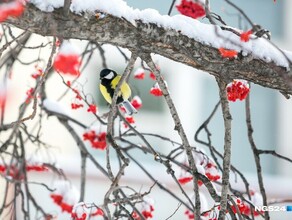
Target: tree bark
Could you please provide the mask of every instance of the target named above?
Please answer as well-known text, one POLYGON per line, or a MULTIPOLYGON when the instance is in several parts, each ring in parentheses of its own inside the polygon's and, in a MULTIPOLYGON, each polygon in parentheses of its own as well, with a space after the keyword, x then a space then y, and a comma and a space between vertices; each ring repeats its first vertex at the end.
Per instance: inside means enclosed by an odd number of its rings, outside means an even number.
POLYGON ((29 31, 33 33, 45 36, 55 36, 66 39, 78 39, 106 43, 129 49, 133 52, 138 50, 147 53, 153 53, 161 55, 170 59, 207 72, 212 75, 219 78, 227 83, 235 79, 244 79, 262 86, 278 90, 286 94, 292 94, 292 78, 285 68, 278 66, 274 63, 269 63, 253 58, 251 54, 245 57, 241 57, 231 60, 222 58, 217 49, 201 43, 182 34, 178 31, 169 29, 165 29, 154 24, 144 23, 137 21, 135 26, 131 23, 122 18, 118 18, 107 14, 104 19, 98 19, 94 16, 88 17, 70 13, 65 17, 62 9, 55 10, 54 12, 48 13, 41 11, 32 5, 27 3, 26 10, 21 18, 11 18, 5 22, 21 29, 29 31), (219 73, 228 73, 223 75, 219 73))

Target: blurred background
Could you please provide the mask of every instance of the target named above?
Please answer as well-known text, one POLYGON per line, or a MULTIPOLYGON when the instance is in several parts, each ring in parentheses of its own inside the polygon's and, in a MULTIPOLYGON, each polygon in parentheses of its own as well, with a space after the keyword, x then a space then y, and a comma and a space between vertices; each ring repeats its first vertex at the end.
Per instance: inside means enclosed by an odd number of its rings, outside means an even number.
MULTIPOLYGON (((190 141, 192 145, 199 147, 208 152, 204 147, 197 144, 194 140, 194 134, 198 128, 210 114, 219 99, 217 84, 214 78, 210 75, 153 54, 154 59, 159 66, 164 77, 168 84, 170 92, 190 141)), ((286 99, 278 92, 252 84, 251 89, 251 109, 255 143, 260 149, 273 150, 287 157, 292 158, 292 134, 292 101, 286 99)), ((271 31, 272 35, 272 41, 285 50, 292 50, 292 27, 291 23, 292 17, 292 1, 288 0, 277 1, 275 4, 273 0, 234 0, 233 2, 243 9, 254 22, 271 31)), ((158 133, 179 141, 179 137, 173 130, 173 123, 163 98, 151 96, 148 92, 154 83, 148 76, 142 81, 131 78, 130 82, 134 95, 139 95, 143 102, 143 107, 135 117, 137 129, 142 132, 158 133)), ((42 140, 53 146, 49 153, 44 153, 47 160, 57 162, 77 188, 79 187, 80 165, 80 153, 74 141, 64 128, 60 126, 54 117, 43 118, 42 140)), ((250 145, 248 141, 245 120, 244 102, 230 103, 233 120, 232 125, 232 164, 244 173, 251 183, 251 188, 258 190, 255 164, 250 145)), ((261 158, 266 190, 269 198, 292 199, 292 194, 290 187, 292 183, 291 164, 268 155, 262 155, 261 158)), ((10 87, 17 91, 10 103, 9 113, 5 119, 7 123, 15 120, 18 110, 19 103, 24 100, 25 92, 33 83, 30 74, 34 71, 34 67, 30 66, 24 67, 19 64, 14 68, 10 87)), ((102 61, 98 53, 95 53, 88 67, 81 75, 79 82, 83 86, 85 93, 91 93, 93 99, 98 105, 100 113, 106 113, 109 109, 98 91, 98 75, 102 67, 102 61)), ((86 201, 98 204, 103 203, 103 195, 108 189, 110 183, 88 162, 86 201)), ((226 4, 224 0, 211 1, 211 10, 222 16, 223 20, 230 26, 246 30, 250 28, 246 22, 238 16, 238 12, 226 4)), ((154 219, 166 219, 178 208, 178 202, 171 200, 168 194, 154 187, 150 195, 156 200, 154 219)), ((148 168, 153 175, 158 177, 168 187, 179 194, 179 189, 172 183, 171 178, 167 175, 163 166, 154 161, 152 157, 137 153, 135 157, 148 168)), ((123 182, 141 192, 146 191, 153 183, 137 168, 130 166, 126 171, 123 182)), ((220 108, 209 125, 212 136, 212 143, 219 151, 223 152, 224 130, 221 110, 220 108)), ((172 0, 127 0, 128 5, 138 9, 152 8, 156 9, 162 14, 167 14, 172 0)), ((69 106, 74 96, 69 94, 59 102, 71 116, 80 120, 89 126, 100 127, 98 123, 94 122, 94 117, 88 114, 85 109, 72 111, 69 106)), ((105 53, 107 63, 109 67, 122 73, 127 64, 117 49, 112 46, 104 45, 105 53)), ((47 87, 48 98, 55 101, 59 99, 64 89, 60 76, 56 75, 49 79, 47 87)), ((56 213, 60 210, 53 203, 47 194, 42 186, 30 186, 35 196, 42 195, 41 203, 46 209, 56 213)), ((57 177, 49 173, 31 174, 32 180, 40 180, 51 185, 57 177)), ((172 149, 171 145, 153 138, 149 138, 150 143, 157 149, 166 153, 172 149)), ((282 219, 292 219, 292 213, 271 213, 273 220, 282 219)), ((105 164, 105 152, 91 150, 100 163, 105 164)), ((171 219, 185 219, 182 214, 185 210, 182 206, 171 219)), ((81 48, 85 46, 85 42, 71 41, 81 48)), ((49 51, 42 50, 40 56, 47 57, 49 51)), ((60 215, 58 219, 69 219, 68 214, 60 215)), ((138 59, 134 71, 141 66, 138 59)), ((82 136, 85 130, 76 127, 82 136)), ((43 41, 42 37, 35 37, 35 41, 43 41)), ((239 189, 244 186, 240 182, 236 185, 239 189)), ((27 122, 28 126, 33 126, 35 122, 27 122)), ((177 14, 175 7, 171 15, 177 14)), ((232 175, 232 181, 236 182, 236 177, 232 175)), ((30 57, 28 51, 23 57, 30 57)), ((125 54, 130 55, 129 51, 123 50, 125 54)), ((112 161, 113 167, 117 166, 116 162, 112 161)), ((187 190, 191 191, 190 186, 185 186, 187 190)), ((3 190, 0 184, 0 196, 3 190)))

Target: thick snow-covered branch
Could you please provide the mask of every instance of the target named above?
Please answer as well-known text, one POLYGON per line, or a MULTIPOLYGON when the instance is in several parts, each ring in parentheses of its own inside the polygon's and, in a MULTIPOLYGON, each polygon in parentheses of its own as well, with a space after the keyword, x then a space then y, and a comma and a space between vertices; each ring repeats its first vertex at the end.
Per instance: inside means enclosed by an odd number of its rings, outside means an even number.
MULTIPOLYGON (((46 12, 42 11, 31 4, 27 4, 26 10, 21 18, 10 18, 7 22, 19 28, 38 34, 45 36, 55 36, 66 39, 68 38, 92 41, 106 43, 126 48, 139 54, 139 51, 158 54, 173 60, 207 72, 222 79, 227 82, 237 78, 245 79, 262 86, 278 90, 288 94, 292 94, 292 79, 287 70, 292 67, 280 51, 270 45, 271 50, 264 53, 259 53, 259 49, 264 45, 269 45, 266 39, 255 39, 240 50, 240 41, 235 42, 234 47, 240 54, 234 59, 230 59, 222 58, 218 50, 219 47, 225 43, 226 48, 232 49, 231 41, 239 37, 230 32, 224 31, 219 26, 213 26, 213 35, 219 34, 217 37, 218 41, 212 39, 205 34, 206 40, 205 42, 194 33, 187 33, 186 27, 181 26, 181 30, 174 24, 170 25, 176 18, 161 15, 162 23, 153 23, 155 18, 149 20, 150 13, 143 12, 147 19, 141 19, 142 12, 133 19, 125 18, 121 15, 118 17, 107 14, 98 18, 92 12, 78 15, 74 13, 64 16, 63 10, 57 9, 51 12, 46 12), (228 35, 228 39, 224 38, 228 35)), ((190 18, 183 18, 178 15, 179 23, 188 25, 188 29, 192 29, 190 18)), ((198 24, 200 28, 206 27, 206 32, 211 33, 211 25, 198 24)), ((286 53, 287 57, 291 57, 291 53, 286 53)), ((159 15, 153 14, 153 18, 159 15)), ((194 20, 193 25, 198 23, 194 20)), ((204 32, 201 30, 196 33, 204 32)))

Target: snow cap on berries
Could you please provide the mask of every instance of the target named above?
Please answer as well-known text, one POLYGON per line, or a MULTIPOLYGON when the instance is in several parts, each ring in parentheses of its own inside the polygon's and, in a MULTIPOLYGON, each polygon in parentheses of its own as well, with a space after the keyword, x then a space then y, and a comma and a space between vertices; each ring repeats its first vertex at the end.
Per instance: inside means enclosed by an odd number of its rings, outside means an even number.
POLYGON ((64 74, 68 74, 74 76, 79 76, 80 74, 79 69, 81 65, 81 58, 77 48, 68 41, 64 41, 61 46, 59 51, 55 58, 53 66, 56 71, 61 73, 64 74))
POLYGON ((29 171, 38 171, 38 172, 42 171, 46 171, 49 169, 44 165, 43 161, 44 161, 42 157, 38 154, 34 153, 34 155, 33 153, 27 161, 26 164, 26 170, 29 171))
POLYGON ((1 3, 0 6, 0 22, 2 22, 9 18, 10 17, 17 17, 21 16, 25 9, 24 5, 20 0, 16 0, 11 2, 5 3, 1 3))
POLYGON ((158 84, 159 83, 155 83, 154 85, 150 90, 150 94, 154 95, 155 96, 162 96, 163 94, 163 93, 158 84))
POLYGON ((63 180, 59 180, 54 183, 55 192, 51 193, 51 197, 56 204, 61 208, 63 212, 66 212, 71 213, 74 205, 75 204, 78 202, 79 198, 79 191, 67 181, 63 180))
POLYGON ((64 40, 61 45, 59 50, 59 54, 60 53, 64 55, 68 55, 73 54, 80 55, 80 51, 75 45, 71 43, 67 40, 64 40))
POLYGON ((138 68, 134 73, 134 78, 137 79, 144 79, 145 77, 145 70, 142 68, 138 68))
POLYGON ((134 108, 138 110, 139 109, 142 107, 142 101, 140 97, 136 95, 136 97, 135 95, 131 101, 131 105, 132 104, 134 108))

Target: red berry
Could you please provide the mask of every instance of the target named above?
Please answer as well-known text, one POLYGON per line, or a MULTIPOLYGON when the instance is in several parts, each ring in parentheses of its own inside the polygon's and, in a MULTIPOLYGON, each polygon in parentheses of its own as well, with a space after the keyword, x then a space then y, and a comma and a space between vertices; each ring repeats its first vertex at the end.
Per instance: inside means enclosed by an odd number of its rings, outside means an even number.
POLYGON ((237 80, 232 81, 234 82, 228 84, 226 89, 227 93, 227 97, 229 101, 233 101, 234 103, 237 99, 241 100, 244 100, 247 96, 249 92, 250 91, 249 86, 247 82, 242 80, 241 81, 237 80))
POLYGON ((182 0, 180 4, 176 6, 177 10, 182 14, 186 16, 191 17, 195 19, 205 16, 206 12, 205 14, 204 6, 202 4, 195 2, 184 0, 182 0))

